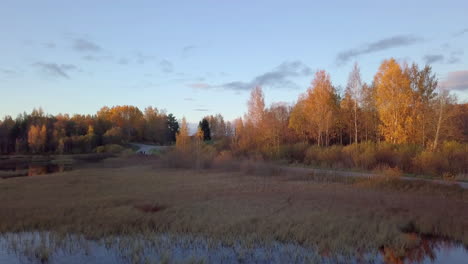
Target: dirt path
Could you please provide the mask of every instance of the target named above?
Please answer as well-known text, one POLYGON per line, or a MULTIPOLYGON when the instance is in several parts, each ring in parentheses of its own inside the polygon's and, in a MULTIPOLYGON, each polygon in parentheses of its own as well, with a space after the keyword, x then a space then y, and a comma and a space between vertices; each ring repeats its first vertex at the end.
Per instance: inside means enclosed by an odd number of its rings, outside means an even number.
MULTIPOLYGON (((325 174, 342 176, 345 177, 362 177, 364 178, 379 177, 378 173, 366 172, 361 172, 345 171, 339 170, 319 169, 315 168, 297 167, 285 167, 286 170, 298 172, 308 172, 325 174)), ((407 180, 421 180, 446 185, 457 184, 464 189, 468 189, 468 182, 452 181, 454 182, 434 179, 427 179, 412 177, 403 176, 402 179, 407 180)))
POLYGON ((139 149, 135 152, 141 154, 149 155, 151 154, 153 150, 162 150, 166 148, 167 148, 167 146, 163 146, 151 145, 139 143, 129 143, 134 146, 139 147, 139 149))

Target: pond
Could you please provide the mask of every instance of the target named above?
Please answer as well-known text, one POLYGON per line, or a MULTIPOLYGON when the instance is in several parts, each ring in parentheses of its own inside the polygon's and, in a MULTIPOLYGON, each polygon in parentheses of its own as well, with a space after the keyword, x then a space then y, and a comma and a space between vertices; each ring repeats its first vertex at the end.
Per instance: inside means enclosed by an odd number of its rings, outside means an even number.
POLYGON ((49 233, 32 232, 34 233, 8 233, 0 237, 0 263, 142 263, 456 263, 467 263, 468 257, 468 250, 459 244, 446 241, 433 240, 421 243, 421 248, 408 252, 407 256, 399 258, 391 256, 388 249, 375 250, 375 252, 351 257, 338 256, 333 258, 322 254, 317 254, 315 249, 288 243, 273 242, 261 244, 242 243, 238 242, 226 244, 215 240, 186 235, 182 236, 177 236, 165 234, 148 234, 136 236, 126 236, 114 237, 98 240, 87 240, 82 237, 74 235, 56 235, 49 233))
POLYGON ((0 179, 5 179, 17 177, 33 176, 37 176, 68 171, 72 170, 85 164, 97 162, 109 157, 111 155, 95 154, 86 154, 81 155, 74 155, 52 156, 30 156, 8 157, 0 157, 0 179))
POLYGON ((35 176, 67 171, 72 170, 72 165, 68 164, 60 164, 38 163, 32 163, 25 166, 19 166, 15 168, 0 168, 0 177, 4 179, 14 177, 35 176))

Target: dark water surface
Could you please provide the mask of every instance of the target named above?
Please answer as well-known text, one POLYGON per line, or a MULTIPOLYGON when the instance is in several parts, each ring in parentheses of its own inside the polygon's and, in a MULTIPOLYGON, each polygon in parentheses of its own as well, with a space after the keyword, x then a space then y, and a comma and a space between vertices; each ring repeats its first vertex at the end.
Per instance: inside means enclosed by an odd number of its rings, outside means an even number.
POLYGON ((54 156, 48 157, 49 156, 30 157, 26 156, 22 157, 0 157, 0 179, 6 179, 15 177, 36 176, 69 171, 86 164, 98 162, 106 158, 110 157, 110 155, 102 154, 104 155, 96 154, 84 154, 82 155, 54 156))
POLYGON ((94 241, 75 236, 61 236, 44 233, 35 232, 31 233, 9 233, 0 237, 0 263, 142 263, 437 263, 468 263, 468 250, 459 244, 446 241, 438 241, 422 242, 420 248, 408 253, 407 257, 399 258, 392 258, 389 249, 377 249, 374 253, 362 254, 358 257, 331 257, 316 253, 315 249, 293 244, 274 242, 262 245, 243 243, 234 243, 227 245, 213 240, 190 236, 152 235, 125 237, 115 237, 94 241))

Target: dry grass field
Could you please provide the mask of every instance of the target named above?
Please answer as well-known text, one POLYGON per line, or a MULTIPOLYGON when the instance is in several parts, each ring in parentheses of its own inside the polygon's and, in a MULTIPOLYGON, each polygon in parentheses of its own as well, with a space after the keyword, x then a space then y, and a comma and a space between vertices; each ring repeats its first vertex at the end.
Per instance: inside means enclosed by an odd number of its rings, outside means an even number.
POLYGON ((156 158, 131 156, 110 159, 73 171, 34 177, 11 178, 0 181, 0 232, 37 231, 52 231, 83 234, 89 238, 101 238, 109 235, 154 232, 197 234, 219 239, 228 244, 241 239, 246 243, 275 240, 313 246, 322 252, 332 252, 343 254, 377 250, 383 247, 391 248, 398 254, 403 254, 406 250, 419 246, 420 240, 412 234, 416 233, 446 238, 468 244, 468 191, 455 186, 445 186, 424 182, 393 179, 356 179, 281 171, 271 174, 253 170, 244 171, 167 169, 158 166, 156 158))

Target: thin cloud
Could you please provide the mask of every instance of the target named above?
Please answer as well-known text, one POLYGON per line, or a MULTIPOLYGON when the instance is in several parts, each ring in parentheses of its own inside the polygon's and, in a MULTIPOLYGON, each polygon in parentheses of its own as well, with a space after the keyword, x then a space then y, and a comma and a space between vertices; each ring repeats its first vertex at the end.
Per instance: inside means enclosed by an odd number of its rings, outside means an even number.
POLYGON ((41 69, 43 73, 47 74, 51 76, 64 78, 66 79, 70 79, 69 73, 67 72, 78 70, 78 69, 75 65, 71 64, 61 64, 42 62, 37 62, 33 64, 33 65, 41 69))
POLYGON ((459 50, 457 51, 452 51, 449 58, 448 59, 447 63, 450 64, 456 64, 461 62, 461 58, 464 53, 463 50, 459 50))
POLYGON ((74 39, 73 44, 73 49, 79 52, 99 52, 103 49, 100 46, 90 41, 85 39, 80 38, 78 39, 74 39))
POLYGON ((96 62, 112 59, 112 56, 98 56, 90 55, 86 55, 81 58, 84 60, 89 61, 96 62))
POLYGON ((148 62, 156 60, 156 56, 144 54, 140 52, 137 52, 136 57, 135 59, 137 63, 142 64, 144 64, 148 62))
POLYGON ((126 58, 120 58, 117 63, 121 65, 125 65, 129 64, 129 60, 126 58))
POLYGON ((164 59, 165 60, 160 61, 160 67, 162 71, 166 73, 170 73, 173 72, 173 68, 174 68, 173 64, 169 61, 164 59))
POLYGON ((466 33, 468 33, 468 28, 466 28, 454 34, 453 36, 456 37, 460 36, 466 33))
POLYGON ((197 47, 193 45, 189 45, 184 47, 183 47, 181 56, 183 57, 181 58, 187 58, 191 55, 192 55, 193 52, 197 47))
POLYGON ((444 60, 444 56, 441 54, 428 54, 423 57, 423 61, 424 60, 426 64, 431 64, 439 62, 443 62, 444 60))
POLYGON ((468 91, 468 70, 464 70, 466 71, 459 71, 449 72, 446 77, 444 81, 442 81, 441 86, 450 90, 463 91, 468 91))
POLYGON ((243 81, 233 81, 222 84, 216 85, 205 83, 194 83, 187 85, 190 87, 200 89, 222 89, 240 91, 249 90, 256 86, 265 86, 273 88, 279 88, 294 89, 298 87, 292 80, 293 78, 302 77, 306 77, 312 75, 312 70, 306 65, 300 61, 286 61, 281 64, 270 71, 260 75, 247 82, 243 81))
POLYGON ((16 74, 16 71, 8 69, 4 69, 0 68, 0 73, 4 74, 5 75, 12 75, 16 74))
POLYGON ((186 97, 188 98, 184 98, 184 101, 194 101, 194 99, 190 97, 186 97))
POLYGON ((402 47, 411 45, 422 41, 422 38, 417 37, 413 35, 399 35, 383 39, 364 45, 360 47, 347 50, 340 52, 337 56, 336 60, 339 65, 341 65, 361 55, 372 53, 389 49, 398 47, 402 47))
POLYGON ((203 108, 195 108, 197 109, 193 109, 193 111, 205 112, 209 111, 209 109, 203 108))
POLYGON ((44 47, 50 49, 54 49, 56 48, 56 44, 52 42, 47 42, 49 43, 44 43, 44 47))

